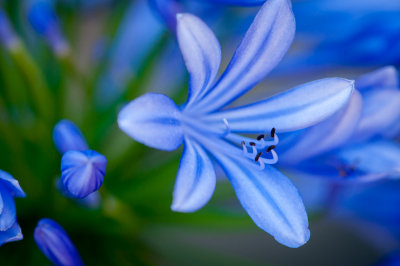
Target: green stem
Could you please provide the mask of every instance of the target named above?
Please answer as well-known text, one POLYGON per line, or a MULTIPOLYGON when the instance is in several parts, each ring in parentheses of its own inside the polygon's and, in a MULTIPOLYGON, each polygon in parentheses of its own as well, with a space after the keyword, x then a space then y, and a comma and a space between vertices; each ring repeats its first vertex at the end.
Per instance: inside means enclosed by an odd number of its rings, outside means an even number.
POLYGON ((26 79, 31 92, 36 109, 39 115, 42 119, 48 123, 52 122, 54 118, 54 104, 52 100, 52 96, 50 91, 44 78, 40 70, 25 48, 21 43, 19 43, 9 50, 11 56, 15 62, 26 79))

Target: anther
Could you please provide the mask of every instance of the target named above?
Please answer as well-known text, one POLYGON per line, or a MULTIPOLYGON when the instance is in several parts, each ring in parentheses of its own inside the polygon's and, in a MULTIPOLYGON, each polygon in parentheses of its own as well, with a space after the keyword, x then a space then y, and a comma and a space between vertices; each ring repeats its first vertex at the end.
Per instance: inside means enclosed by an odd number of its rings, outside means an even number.
POLYGON ((250 142, 249 145, 252 146, 256 146, 256 143, 254 142, 250 142))
POLYGON ((271 137, 274 138, 276 130, 275 128, 272 128, 271 133, 271 137))
POLYGON ((256 155, 255 160, 255 162, 257 162, 261 156, 262 154, 262 152, 260 152, 256 155))
POLYGON ((261 136, 260 134, 257 138, 257 140, 261 140, 261 139, 265 138, 265 136, 263 133, 261 136))
POLYGON ((245 141, 242 141, 241 144, 243 146, 245 146, 245 141))
POLYGON ((267 153, 276 148, 276 146, 274 145, 272 145, 268 147, 266 151, 267 153))

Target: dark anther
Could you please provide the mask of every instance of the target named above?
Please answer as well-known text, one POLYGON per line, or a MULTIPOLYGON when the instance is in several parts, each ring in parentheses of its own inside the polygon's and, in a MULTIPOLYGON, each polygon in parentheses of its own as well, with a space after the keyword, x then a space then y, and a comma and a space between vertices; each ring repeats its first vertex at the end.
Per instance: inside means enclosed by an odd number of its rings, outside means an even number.
POLYGON ((276 146, 274 145, 272 145, 268 147, 266 151, 267 153, 271 151, 271 150, 276 148, 276 146))
POLYGON ((256 156, 255 158, 255 162, 257 162, 262 154, 262 152, 259 152, 256 156))
POLYGON ((252 142, 250 142, 249 145, 252 146, 256 146, 256 143, 252 142))
POLYGON ((271 137, 274 138, 276 130, 275 128, 272 128, 271 133, 271 137))
POLYGON ((257 140, 260 140, 264 138, 265 136, 263 133, 261 136, 260 134, 257 138, 257 140))
POLYGON ((243 146, 245 146, 245 141, 242 141, 241 144, 243 146))

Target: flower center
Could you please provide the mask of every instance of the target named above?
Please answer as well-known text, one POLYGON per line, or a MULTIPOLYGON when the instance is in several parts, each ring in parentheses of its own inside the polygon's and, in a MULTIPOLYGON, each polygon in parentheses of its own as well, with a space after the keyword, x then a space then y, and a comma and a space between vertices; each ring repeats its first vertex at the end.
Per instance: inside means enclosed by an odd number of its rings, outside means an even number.
POLYGON ((245 140, 241 142, 242 147, 244 156, 251 159, 254 159, 254 161, 259 163, 259 169, 262 170, 265 168, 265 164, 273 164, 277 163, 278 159, 277 153, 274 150, 279 141, 277 134, 275 132, 275 128, 272 128, 270 134, 274 141, 265 141, 266 134, 259 135, 254 141, 249 141, 247 146, 245 140), (248 147, 251 151, 249 152, 248 147))

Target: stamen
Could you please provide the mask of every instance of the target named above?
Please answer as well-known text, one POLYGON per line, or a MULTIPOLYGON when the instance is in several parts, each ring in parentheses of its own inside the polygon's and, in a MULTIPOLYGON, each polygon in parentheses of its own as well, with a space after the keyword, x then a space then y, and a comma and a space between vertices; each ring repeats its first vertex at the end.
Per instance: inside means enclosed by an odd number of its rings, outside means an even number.
POLYGON ((250 142, 249 145, 252 146, 256 146, 256 143, 254 142, 250 142))
POLYGON ((231 131, 230 126, 226 118, 223 118, 223 121, 226 128, 225 133, 224 131, 223 136, 225 136, 229 134, 230 134, 231 131))
POLYGON ((255 162, 257 162, 262 154, 262 152, 259 152, 256 156, 255 158, 255 162))
POLYGON ((261 134, 263 135, 259 135, 257 138, 257 140, 260 140, 265 138, 265 134, 261 134))
POLYGON ((271 137, 274 138, 275 136, 276 129, 274 128, 272 128, 271 133, 271 137))
POLYGON ((272 145, 268 147, 266 151, 267 153, 276 148, 276 146, 274 145, 272 145))

